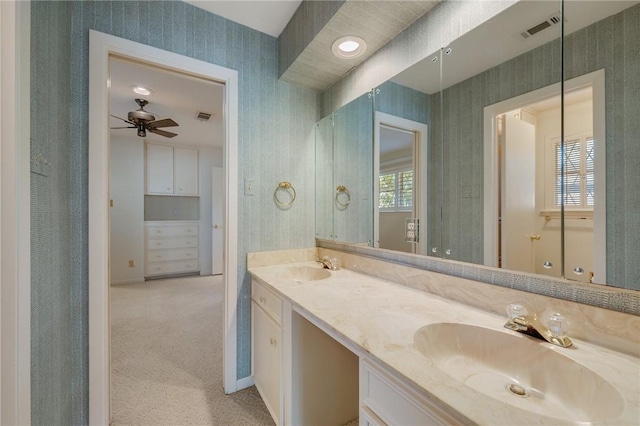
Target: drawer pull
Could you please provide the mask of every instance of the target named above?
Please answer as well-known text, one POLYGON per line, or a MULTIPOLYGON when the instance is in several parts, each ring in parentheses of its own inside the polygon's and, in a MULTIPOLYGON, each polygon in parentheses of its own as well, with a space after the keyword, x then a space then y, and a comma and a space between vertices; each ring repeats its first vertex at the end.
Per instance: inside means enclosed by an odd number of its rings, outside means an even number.
POLYGON ((277 342, 277 340, 273 338, 270 338, 270 345, 274 347, 276 346, 277 342))
POLYGON ((162 256, 158 254, 157 256, 156 254, 156 258, 158 258, 158 259, 162 257, 162 256))
POLYGON ((160 246, 163 244, 159 242, 158 243, 157 241, 156 246, 160 246))
POLYGON ((156 267, 156 269, 155 267, 156 271, 160 271, 163 269, 160 267, 156 267))
POLYGON ((191 268, 192 266, 189 264, 186 265, 187 268, 191 268))
POLYGON ((262 304, 265 304, 266 302, 266 298, 264 297, 260 297, 259 299, 262 304))

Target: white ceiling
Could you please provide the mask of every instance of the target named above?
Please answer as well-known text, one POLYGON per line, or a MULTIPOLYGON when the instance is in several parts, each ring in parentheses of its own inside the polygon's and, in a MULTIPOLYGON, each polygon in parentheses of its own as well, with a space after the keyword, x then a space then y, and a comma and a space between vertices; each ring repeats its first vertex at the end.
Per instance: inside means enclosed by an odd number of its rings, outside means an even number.
POLYGON ((409 149, 413 146, 414 136, 412 132, 407 131, 385 126, 380 126, 380 154, 382 155, 397 151, 409 149))
MULTIPOLYGON (((150 103, 144 109, 154 115, 156 119, 171 118, 178 123, 178 127, 161 128, 179 135, 175 137, 168 138, 147 132, 146 140, 180 145, 222 147, 224 129, 222 124, 224 85, 171 71, 112 57, 110 61, 110 113, 126 119, 128 112, 138 109, 135 98, 144 98, 150 103), (154 91, 153 95, 141 96, 134 93, 131 86, 142 85, 154 91), (199 121, 195 118, 198 111, 215 114, 208 122, 199 121)), ((111 130, 112 137, 138 137, 135 128, 111 130)), ((117 119, 110 116, 109 127, 119 127, 128 125, 117 119)))
POLYGON ((260 1, 238 0, 233 1, 217 0, 184 0, 189 3, 220 16, 270 35, 277 38, 281 33, 297 9, 302 0, 264 0, 260 1))

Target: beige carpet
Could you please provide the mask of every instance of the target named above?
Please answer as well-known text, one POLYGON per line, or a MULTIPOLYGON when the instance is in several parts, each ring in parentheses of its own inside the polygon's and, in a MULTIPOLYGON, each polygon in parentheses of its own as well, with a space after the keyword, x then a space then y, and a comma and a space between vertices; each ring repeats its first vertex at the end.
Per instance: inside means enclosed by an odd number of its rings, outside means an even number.
POLYGON ((224 395, 222 383, 222 330, 224 291, 222 278, 218 276, 159 280, 136 284, 111 286, 111 307, 112 425, 270 425, 274 424, 255 387, 229 395, 224 395))

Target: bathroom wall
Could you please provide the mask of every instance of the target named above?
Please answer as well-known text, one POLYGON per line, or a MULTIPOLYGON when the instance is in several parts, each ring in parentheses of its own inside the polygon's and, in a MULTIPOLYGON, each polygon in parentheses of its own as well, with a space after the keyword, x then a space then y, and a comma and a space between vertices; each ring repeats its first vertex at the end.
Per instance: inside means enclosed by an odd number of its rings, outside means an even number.
MULTIPOLYGON (((637 255, 640 251, 640 239, 634 238, 640 231, 640 216, 638 212, 640 193, 636 189, 640 184, 640 146, 637 142, 640 126, 636 118, 640 115, 640 98, 636 95, 640 89, 640 38, 636 37, 640 29, 640 4, 567 36, 565 40, 565 78, 569 79, 600 69, 605 69, 607 141, 607 283, 623 288, 640 289, 640 265, 637 261, 637 255)), ((452 259, 476 263, 483 263, 483 107, 559 82, 559 71, 550 73, 549 61, 560 56, 560 41, 554 41, 524 54, 444 90, 445 118, 444 209, 447 220, 443 229, 442 241, 448 241, 453 251, 452 259), (512 84, 509 75, 514 75, 524 63, 533 64, 530 71, 523 73, 517 84, 512 84), (462 127, 457 117, 467 117, 462 127)), ((440 114, 440 97, 431 97, 432 117, 440 114)), ((431 134, 433 141, 440 137, 439 125, 434 121, 431 134)), ((438 160, 441 154, 439 145, 433 145, 432 155, 438 160)), ((433 161, 434 169, 440 168, 439 161, 433 161)), ((440 170, 435 170, 434 178, 440 177, 440 170)))
POLYGON ((131 136, 120 135, 111 137, 110 142, 109 180, 110 199, 114 201, 110 211, 110 273, 111 283, 119 284, 144 281, 144 139, 137 137, 134 132, 131 136), (135 268, 129 268, 129 260, 135 260, 135 268))
POLYGON ((73 378, 77 370, 79 357, 75 346, 79 340, 73 329, 74 307, 77 291, 72 285, 72 252, 75 225, 70 215, 72 190, 69 180, 69 173, 74 163, 70 159, 72 148, 69 143, 71 129, 70 60, 71 4, 63 2, 33 2, 31 9, 31 25, 43 36, 31 38, 31 157, 47 159, 48 165, 32 168, 31 177, 31 394, 31 420, 33 425, 73 425, 72 405, 76 402, 72 394, 73 378))
POLYGON ((380 91, 376 91, 375 102, 375 110, 381 112, 425 124, 429 125, 431 120, 430 109, 430 95, 423 93, 390 81, 387 81, 376 88, 380 91))
POLYGON ((51 153, 62 162, 54 165, 63 178, 33 192, 34 247, 43 247, 33 253, 34 276, 33 291, 34 306, 33 341, 34 424, 88 424, 88 48, 89 28, 234 69, 239 71, 239 192, 245 176, 253 178, 257 187, 256 196, 239 196, 239 219, 238 379, 250 375, 250 281, 246 269, 246 252, 314 246, 314 177, 307 172, 314 167, 313 125, 318 118, 316 92, 277 81, 277 39, 178 1, 37 2, 33 4, 32 40, 38 47, 33 53, 31 76, 35 90, 32 97, 34 136, 47 138, 51 153), (280 180, 292 181, 298 192, 296 203, 287 211, 277 209, 273 201, 273 190, 280 180))

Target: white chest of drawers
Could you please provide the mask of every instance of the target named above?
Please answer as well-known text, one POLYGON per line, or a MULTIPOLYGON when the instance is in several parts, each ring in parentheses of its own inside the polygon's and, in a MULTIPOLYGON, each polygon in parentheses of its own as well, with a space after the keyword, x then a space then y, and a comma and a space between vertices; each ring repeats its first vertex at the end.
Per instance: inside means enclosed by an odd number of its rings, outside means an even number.
POLYGON ((146 221, 145 226, 145 277, 152 277, 199 272, 199 223, 195 221, 146 221))

